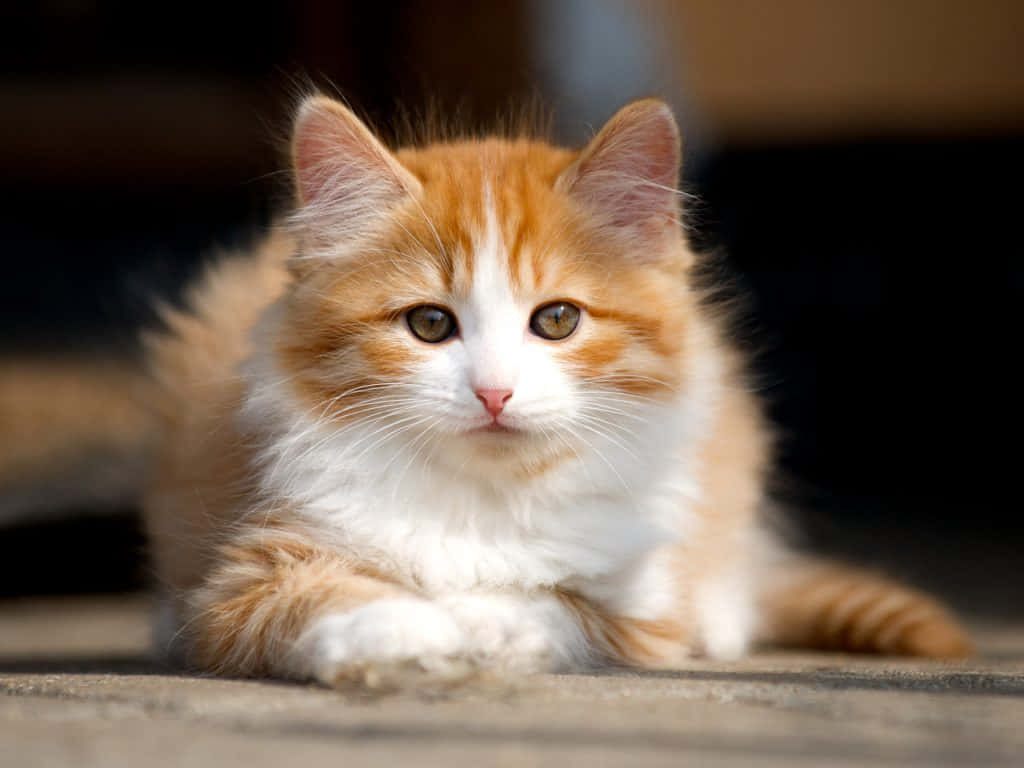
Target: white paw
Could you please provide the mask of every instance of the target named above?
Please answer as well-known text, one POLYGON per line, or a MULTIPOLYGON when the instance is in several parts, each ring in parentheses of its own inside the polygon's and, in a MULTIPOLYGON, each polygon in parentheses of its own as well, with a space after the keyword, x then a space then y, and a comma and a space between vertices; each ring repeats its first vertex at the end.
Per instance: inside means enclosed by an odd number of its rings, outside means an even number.
POLYGON ((553 666, 550 612, 542 602, 516 596, 498 595, 464 595, 444 597, 440 602, 449 610, 463 633, 467 658, 481 666, 504 672, 524 673, 543 670, 553 666))
POLYGON ((459 659, 465 652, 464 635, 450 613, 434 603, 413 598, 398 598, 372 602, 348 612, 325 615, 314 622, 298 640, 289 657, 289 666, 295 676, 315 679, 330 686, 356 678, 370 687, 375 687, 374 681, 385 669, 389 675, 401 670, 449 678, 463 672, 459 659))
POLYGON ((726 660, 741 657, 747 651, 754 627, 754 609, 751 589, 744 579, 732 573, 731 577, 703 583, 696 592, 696 606, 700 643, 703 654, 712 658, 726 660))

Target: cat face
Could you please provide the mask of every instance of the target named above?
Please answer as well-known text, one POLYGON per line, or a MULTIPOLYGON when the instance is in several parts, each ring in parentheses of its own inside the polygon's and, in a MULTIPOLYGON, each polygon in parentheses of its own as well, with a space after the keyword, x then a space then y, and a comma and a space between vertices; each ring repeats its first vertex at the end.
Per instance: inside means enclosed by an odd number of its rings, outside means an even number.
POLYGON ((689 256, 679 233, 674 185, 679 151, 674 122, 662 104, 645 103, 619 114, 581 154, 537 142, 492 140, 442 144, 390 154, 344 107, 317 98, 300 113, 294 148, 300 203, 294 222, 302 244, 276 345, 281 363, 304 407, 337 429, 362 433, 367 443, 393 441, 443 462, 508 461, 534 469, 593 450, 628 450, 683 389, 691 301, 684 282, 689 256))

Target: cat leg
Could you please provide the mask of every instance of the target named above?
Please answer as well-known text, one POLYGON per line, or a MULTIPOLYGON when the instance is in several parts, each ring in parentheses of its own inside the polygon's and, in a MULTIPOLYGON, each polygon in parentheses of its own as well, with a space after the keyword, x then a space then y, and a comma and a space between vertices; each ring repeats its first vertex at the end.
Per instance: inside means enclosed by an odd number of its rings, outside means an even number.
POLYGON ((458 680, 481 668, 503 674, 580 668, 599 661, 646 666, 669 666, 687 654, 682 625, 670 619, 647 619, 620 615, 613 607, 568 590, 454 593, 429 599, 338 553, 318 546, 313 536, 286 525, 273 525, 242 532, 218 552, 217 565, 190 597, 191 613, 185 632, 191 659, 204 669, 230 675, 312 679, 328 685, 357 684, 377 689, 458 680))
POLYGON ((701 655, 716 659, 735 659, 741 657, 747 650, 753 638, 756 620, 754 593, 748 568, 743 563, 726 561, 698 583, 694 591, 694 612, 697 628, 698 647, 701 655))
POLYGON ((577 591, 556 590, 555 595, 573 617, 587 639, 593 657, 610 664, 664 669, 678 666, 690 656, 689 634, 681 621, 669 612, 658 618, 642 618, 618 612, 608 604, 590 599, 577 591))
POLYGON ((681 594, 678 563, 671 549, 660 549, 620 570, 597 578, 569 580, 553 593, 572 615, 594 649, 593 653, 607 663, 663 669, 677 667, 691 656, 695 637, 680 606, 681 594))
POLYGON ((228 675, 281 677, 316 680, 329 686, 355 682, 378 688, 397 674, 415 673, 440 678, 465 673, 463 634, 449 611, 360 564, 316 545, 312 537, 287 526, 273 526, 244 532, 220 549, 217 565, 191 597, 192 614, 186 628, 192 659, 204 669, 228 675))

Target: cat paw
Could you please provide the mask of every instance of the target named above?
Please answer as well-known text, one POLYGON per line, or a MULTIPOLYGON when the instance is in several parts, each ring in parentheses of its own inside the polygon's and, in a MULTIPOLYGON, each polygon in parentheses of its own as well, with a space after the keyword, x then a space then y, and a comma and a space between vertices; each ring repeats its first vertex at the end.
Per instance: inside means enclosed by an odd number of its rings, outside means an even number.
POLYGON ((538 607, 524 600, 506 596, 476 595, 457 595, 441 599, 441 604, 450 612, 463 633, 466 656, 479 666, 502 673, 528 673, 546 670, 552 667, 552 658, 549 626, 538 613, 538 607))
POLYGON ((411 598, 375 601, 348 612, 329 614, 318 619, 300 638, 292 652, 292 668, 296 674, 333 687, 354 687, 378 691, 412 687, 421 688, 429 682, 439 683, 454 682, 470 674, 472 664, 466 659, 464 634, 449 612, 431 602, 411 598))

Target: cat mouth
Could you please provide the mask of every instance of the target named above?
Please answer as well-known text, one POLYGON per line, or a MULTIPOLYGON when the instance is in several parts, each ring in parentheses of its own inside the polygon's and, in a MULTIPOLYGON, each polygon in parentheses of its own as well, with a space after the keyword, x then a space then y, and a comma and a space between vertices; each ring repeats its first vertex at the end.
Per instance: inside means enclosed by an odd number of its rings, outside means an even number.
POLYGON ((514 427, 496 422, 471 429, 469 433, 474 434, 515 435, 520 435, 525 434, 524 430, 514 427))

